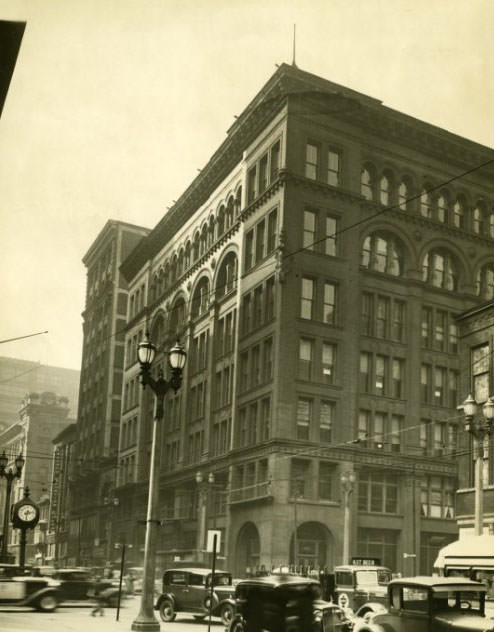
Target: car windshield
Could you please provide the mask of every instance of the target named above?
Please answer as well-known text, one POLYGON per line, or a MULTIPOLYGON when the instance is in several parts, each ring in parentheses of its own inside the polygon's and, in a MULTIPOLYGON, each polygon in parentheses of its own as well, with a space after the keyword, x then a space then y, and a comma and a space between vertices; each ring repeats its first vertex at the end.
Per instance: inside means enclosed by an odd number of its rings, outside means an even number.
POLYGON ((478 591, 449 591, 434 592, 432 600, 432 608, 437 611, 452 610, 468 613, 480 611, 482 606, 482 593, 478 591))
POLYGON ((380 585, 384 586, 388 584, 391 579, 391 575, 389 571, 381 569, 368 569, 364 570, 360 570, 356 572, 356 581, 357 585, 380 585))
MULTIPOLYGON (((214 579, 214 585, 217 586, 228 586, 232 585, 232 578, 230 574, 216 574, 215 572, 214 579)), ((207 585, 210 586, 211 579, 211 575, 209 575, 207 579, 207 585)))

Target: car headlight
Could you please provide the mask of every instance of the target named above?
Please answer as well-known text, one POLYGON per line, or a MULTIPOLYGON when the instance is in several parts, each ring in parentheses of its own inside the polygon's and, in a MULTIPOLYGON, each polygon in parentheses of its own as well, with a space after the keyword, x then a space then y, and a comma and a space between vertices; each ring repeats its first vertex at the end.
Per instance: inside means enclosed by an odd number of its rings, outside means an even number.
POLYGON ((313 614, 313 618, 314 622, 318 623, 322 621, 322 611, 318 610, 315 610, 313 614))
POLYGON ((53 579, 48 579, 47 584, 48 586, 53 587, 59 587, 61 586, 61 582, 57 580, 53 579))

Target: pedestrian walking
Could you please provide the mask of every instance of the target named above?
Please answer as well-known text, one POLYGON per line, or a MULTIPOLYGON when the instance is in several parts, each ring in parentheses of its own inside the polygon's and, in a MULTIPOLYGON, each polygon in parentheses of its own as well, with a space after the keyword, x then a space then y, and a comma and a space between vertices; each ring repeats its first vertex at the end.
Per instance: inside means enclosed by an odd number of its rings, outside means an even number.
POLYGON ((105 585, 104 585, 100 576, 99 575, 94 578, 93 586, 91 590, 91 595, 94 599, 96 603, 90 614, 93 616, 99 615, 104 617, 104 607, 106 604, 106 600, 103 593, 105 585))

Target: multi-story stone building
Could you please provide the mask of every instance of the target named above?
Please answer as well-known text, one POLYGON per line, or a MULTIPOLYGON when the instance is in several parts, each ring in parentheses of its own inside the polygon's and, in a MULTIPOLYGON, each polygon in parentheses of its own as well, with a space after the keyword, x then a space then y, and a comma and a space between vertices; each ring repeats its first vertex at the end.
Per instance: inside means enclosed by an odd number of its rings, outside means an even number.
POLYGON ((238 576, 257 567, 289 563, 328 568, 340 562, 345 538, 351 555, 376 557, 401 573, 429 572, 438 548, 457 537, 456 510, 459 371, 457 315, 482 302, 494 260, 493 150, 388 108, 377 100, 285 64, 278 69, 229 129, 227 137, 186 191, 121 266, 129 286, 118 477, 119 504, 115 519, 119 540, 132 543, 136 563, 142 550, 149 464, 153 394, 139 386, 136 346, 147 329, 158 348, 156 370, 165 364, 166 352, 179 336, 189 350, 183 385, 176 395, 167 395, 161 462, 160 498, 162 524, 158 566, 163 567, 175 560, 204 558, 205 528, 221 528, 224 563, 238 576), (344 501, 350 502, 350 519, 345 519, 344 501), (341 479, 352 482, 343 493, 341 479))
POLYGON ((111 492, 115 486, 121 398, 124 348, 124 334, 127 310, 127 283, 119 271, 120 263, 149 231, 143 228, 122 222, 109 220, 83 258, 83 262, 87 269, 87 282, 85 308, 83 315, 83 347, 75 446, 73 452, 70 496, 71 500, 67 562, 73 564, 98 564, 110 557, 112 548, 109 536, 112 514, 111 492))
MULTIPOLYGON (((69 414, 69 399, 51 392, 36 393, 32 391, 24 397, 20 409, 18 422, 9 426, 4 432, 0 433, 0 445, 9 457, 8 470, 12 465, 17 454, 23 454, 25 461, 21 477, 13 481, 11 505, 23 497, 26 485, 30 490, 30 498, 37 503, 42 503, 46 508, 52 473, 52 439, 70 423, 69 414)), ((26 562, 33 563, 40 555, 44 556, 46 549, 46 540, 45 535, 48 523, 44 512, 37 528, 36 541, 31 530, 27 531, 26 562)), ((8 552, 19 559, 20 534, 18 530, 10 529, 8 536, 8 552)), ((5 510, 5 487, 3 479, 0 479, 0 504, 2 515, 5 510)))

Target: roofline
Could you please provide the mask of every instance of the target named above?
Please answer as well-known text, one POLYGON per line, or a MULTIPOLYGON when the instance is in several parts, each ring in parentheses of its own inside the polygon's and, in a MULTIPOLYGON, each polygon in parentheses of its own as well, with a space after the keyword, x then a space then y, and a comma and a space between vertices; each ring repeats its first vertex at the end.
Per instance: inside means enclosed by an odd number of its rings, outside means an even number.
POLYGON ((114 229, 123 228, 133 229, 137 232, 144 232, 149 233, 151 229, 141 226, 119 220, 109 219, 105 224, 91 244, 91 245, 82 259, 82 262, 86 265, 88 261, 93 255, 95 251, 99 248, 102 243, 114 229))

